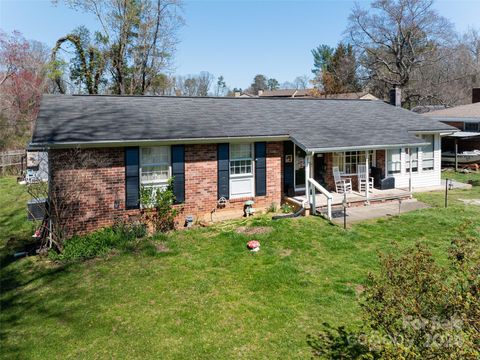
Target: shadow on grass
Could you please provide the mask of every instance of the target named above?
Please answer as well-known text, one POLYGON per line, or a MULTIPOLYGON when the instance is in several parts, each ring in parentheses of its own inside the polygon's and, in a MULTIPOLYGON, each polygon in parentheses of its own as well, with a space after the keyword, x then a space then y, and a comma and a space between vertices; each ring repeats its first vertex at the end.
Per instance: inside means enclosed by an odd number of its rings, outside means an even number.
POLYGON ((25 350, 11 343, 15 342, 5 340, 16 337, 16 328, 22 328, 26 318, 34 317, 34 321, 38 322, 38 328, 42 328, 42 320, 54 318, 62 322, 69 321, 79 321, 81 314, 79 307, 69 304, 72 298, 78 298, 80 291, 74 282, 67 284, 63 281, 61 287, 55 286, 55 296, 42 296, 42 292, 70 270, 71 265, 64 265, 46 269, 43 264, 37 265, 26 258, 17 262, 4 265, 0 272, 1 281, 0 292, 0 306, 1 312, 0 341, 2 345, 2 358, 18 358, 25 350))

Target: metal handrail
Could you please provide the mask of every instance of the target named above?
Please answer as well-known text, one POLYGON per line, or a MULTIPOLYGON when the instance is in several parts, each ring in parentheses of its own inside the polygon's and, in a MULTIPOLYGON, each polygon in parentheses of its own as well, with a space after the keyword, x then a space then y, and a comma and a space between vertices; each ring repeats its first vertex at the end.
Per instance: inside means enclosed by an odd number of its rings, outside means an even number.
POLYGON ((315 190, 316 189, 327 198, 327 217, 330 221, 332 218, 332 202, 333 198, 332 194, 321 185, 314 179, 312 178, 308 178, 308 184, 311 184, 308 186, 307 193, 307 199, 310 205, 310 196, 312 196, 312 213, 316 215, 316 203, 315 205, 316 200, 315 195, 316 195, 315 190), (310 193, 310 189, 312 186, 312 194, 310 193))

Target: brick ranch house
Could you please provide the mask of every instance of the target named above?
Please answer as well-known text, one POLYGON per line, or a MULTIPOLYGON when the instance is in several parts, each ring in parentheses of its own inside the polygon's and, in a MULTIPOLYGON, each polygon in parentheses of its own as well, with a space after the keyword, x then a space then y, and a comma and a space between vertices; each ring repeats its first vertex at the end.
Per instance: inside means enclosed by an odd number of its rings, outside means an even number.
POLYGON ((182 209, 177 221, 182 226, 188 214, 196 219, 218 219, 225 215, 241 216, 245 200, 254 200, 256 209, 263 209, 274 203, 280 205, 286 196, 308 194, 307 206, 316 201, 313 193, 328 197, 335 189, 332 167, 338 167, 343 176, 351 177, 355 188, 357 165, 364 164, 376 170, 382 178, 392 177, 396 188, 417 188, 440 185, 440 136, 455 131, 453 127, 380 101, 351 100, 157 97, 145 96, 81 96, 45 95, 42 101, 30 147, 48 151, 50 191, 70 189, 80 191, 81 195, 63 221, 71 221, 70 234, 87 232, 112 224, 116 218, 137 215, 141 206, 139 193, 142 186, 163 187, 172 176, 177 205, 182 209), (74 166, 80 155, 104 159, 88 166, 74 166), (219 199, 227 201, 220 207, 219 199))

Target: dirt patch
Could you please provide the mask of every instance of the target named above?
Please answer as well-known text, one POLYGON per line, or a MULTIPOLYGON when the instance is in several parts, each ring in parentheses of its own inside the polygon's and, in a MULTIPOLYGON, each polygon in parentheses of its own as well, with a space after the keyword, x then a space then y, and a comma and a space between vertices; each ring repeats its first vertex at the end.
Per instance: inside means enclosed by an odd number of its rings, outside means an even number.
POLYGON ((160 242, 155 244, 156 251, 160 253, 168 253, 170 250, 166 244, 162 242, 160 242))
POLYGON ((355 287, 355 291, 357 295, 360 295, 365 291, 365 287, 362 285, 356 285, 355 287))
POLYGON ((290 249, 282 249, 284 250, 280 251, 280 256, 283 257, 287 257, 291 255, 292 254, 292 250, 290 249))
POLYGON ((263 234, 268 233, 272 231, 272 227, 263 226, 253 227, 241 226, 236 229, 236 233, 250 236, 252 235, 263 234))
POLYGON ((365 287, 363 285, 357 284, 353 284, 349 282, 348 284, 347 282, 347 286, 351 288, 354 288, 354 290, 357 296, 361 295, 365 290, 365 287))

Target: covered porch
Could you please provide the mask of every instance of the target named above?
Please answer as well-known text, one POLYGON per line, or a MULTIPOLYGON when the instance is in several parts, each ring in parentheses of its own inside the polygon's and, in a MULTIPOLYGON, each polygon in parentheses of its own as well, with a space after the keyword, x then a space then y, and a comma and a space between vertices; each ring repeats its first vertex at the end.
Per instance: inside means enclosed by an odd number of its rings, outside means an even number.
POLYGON ((320 214, 332 220, 332 208, 340 206, 345 202, 347 207, 368 205, 373 202, 382 202, 400 199, 410 199, 412 192, 411 178, 406 187, 395 187, 395 180, 390 174, 397 165, 393 161, 388 162, 386 158, 387 148, 375 148, 349 149, 343 152, 305 151, 295 144, 293 160, 294 169, 293 173, 295 188, 287 194, 289 200, 306 209, 312 214, 320 214), (392 180, 390 187, 383 187, 385 179, 392 180), (345 183, 349 184, 347 188, 340 186, 345 183), (374 181, 373 172, 377 173, 374 181))

